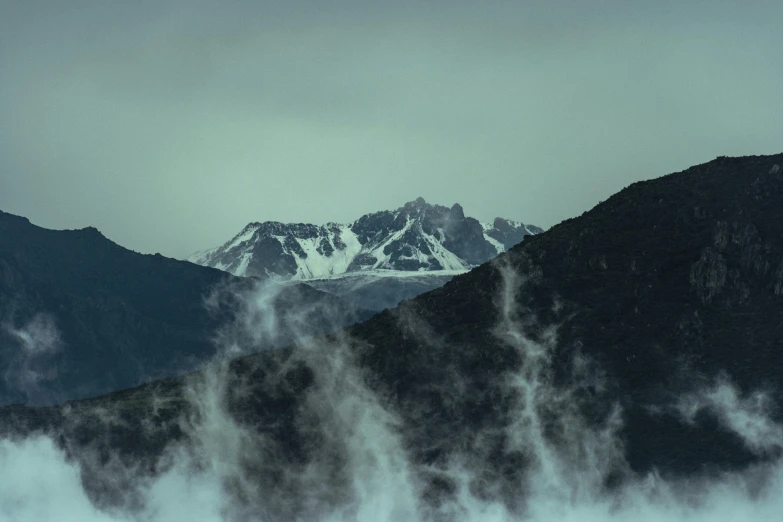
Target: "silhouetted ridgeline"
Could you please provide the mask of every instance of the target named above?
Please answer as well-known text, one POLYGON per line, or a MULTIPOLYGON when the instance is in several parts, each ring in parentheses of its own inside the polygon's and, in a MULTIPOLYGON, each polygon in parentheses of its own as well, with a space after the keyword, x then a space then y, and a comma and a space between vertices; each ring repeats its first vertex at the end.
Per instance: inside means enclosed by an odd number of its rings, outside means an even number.
MULTIPOLYGON (((117 245, 92 228, 58 231, 37 227, 24 218, 0 211, 0 403, 21 402, 44 404, 104 393, 137 385, 145 381, 190 370, 216 353, 213 339, 218 327, 232 321, 236 310, 227 302, 208 311, 203 300, 216 289, 232 287, 235 293, 252 288, 255 282, 233 277, 222 271, 156 255, 142 255, 117 245)), ((321 302, 329 303, 336 313, 345 315, 342 324, 351 323, 354 313, 333 296, 300 285, 285 290, 277 297, 283 309, 321 302)))

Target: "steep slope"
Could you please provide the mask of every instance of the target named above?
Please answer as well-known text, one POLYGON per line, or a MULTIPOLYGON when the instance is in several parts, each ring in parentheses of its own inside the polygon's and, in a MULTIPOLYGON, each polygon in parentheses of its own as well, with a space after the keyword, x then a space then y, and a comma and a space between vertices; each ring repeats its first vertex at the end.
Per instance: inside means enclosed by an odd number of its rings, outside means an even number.
MULTIPOLYGON (((164 448, 174 443, 189 447, 209 465, 210 446, 203 433, 218 419, 240 441, 231 473, 218 481, 241 516, 288 519, 320 513, 348 513, 377 490, 392 491, 396 510, 411 509, 419 519, 452 520, 467 514, 466 496, 501 513, 527 514, 531 496, 545 494, 566 505, 595 494, 604 505, 622 507, 623 498, 610 496, 653 470, 652 483, 685 476, 680 488, 689 503, 700 494, 694 483, 779 459, 783 445, 783 353, 780 346, 783 332, 783 156, 721 158, 670 176, 634 184, 582 215, 525 240, 504 255, 340 334, 301 342, 291 348, 238 359, 192 379, 176 379, 64 407, 3 409, 0 424, 8 432, 59 432, 70 455, 82 462, 86 488, 105 501, 117 490, 94 488, 105 470, 83 458, 86 447, 136 463, 145 461, 154 476, 164 448), (109 410, 122 422, 104 422, 97 412, 109 410), (212 407, 216 402, 226 408, 218 417, 212 407)), ((763 467, 748 477, 754 492, 765 492, 763 467)), ((666 501, 674 501, 679 488, 667 490, 666 501)), ((645 481, 631 496, 653 488, 645 481)), ((374 503, 373 510, 393 507, 374 503)))
POLYGON ((423 271, 462 271, 489 260, 518 242, 526 235, 541 232, 537 227, 498 218, 490 225, 465 216, 461 206, 457 204, 450 208, 428 204, 420 198, 394 211, 384 211, 366 215, 347 225, 331 223, 323 226, 304 224, 285 224, 277 222, 251 223, 230 241, 214 249, 197 253, 188 259, 192 262, 225 270, 237 276, 253 276, 300 280, 313 279, 366 270, 423 271))
MULTIPOLYGON (((218 327, 233 319, 235 312, 227 301, 210 312, 203 301, 214 289, 231 287, 238 293, 257 283, 235 278, 221 271, 155 255, 143 255, 124 249, 104 237, 95 229, 56 231, 36 227, 24 218, 0 212, 0 403, 19 401, 39 404, 98 394, 137 385, 144 381, 191 369, 215 353, 213 338, 218 327)), ((291 287, 276 297, 285 309, 322 301, 327 302, 350 322, 350 312, 339 299, 310 288, 291 287)))

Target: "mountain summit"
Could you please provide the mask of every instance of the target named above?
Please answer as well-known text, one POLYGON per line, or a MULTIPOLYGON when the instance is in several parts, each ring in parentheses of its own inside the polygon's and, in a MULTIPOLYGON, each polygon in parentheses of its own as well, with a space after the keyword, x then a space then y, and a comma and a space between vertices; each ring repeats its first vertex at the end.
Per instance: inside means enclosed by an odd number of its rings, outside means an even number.
POLYGON ((420 197, 395 210, 366 214, 350 224, 329 223, 321 226, 309 224, 286 224, 272 221, 250 223, 230 241, 216 248, 196 253, 187 259, 191 262, 224 270, 238 276, 253 276, 283 280, 310 280, 348 273, 374 270, 386 270, 406 272, 463 271, 487 261, 521 241, 524 236, 541 232, 541 228, 497 217, 493 223, 482 223, 466 215, 459 203, 449 207, 430 204, 420 197))

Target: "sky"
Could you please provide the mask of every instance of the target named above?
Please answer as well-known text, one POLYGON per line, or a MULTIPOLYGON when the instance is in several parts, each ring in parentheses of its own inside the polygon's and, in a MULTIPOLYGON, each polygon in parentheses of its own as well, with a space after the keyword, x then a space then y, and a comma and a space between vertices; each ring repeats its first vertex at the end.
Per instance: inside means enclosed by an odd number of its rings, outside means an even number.
POLYGON ((37 225, 58 229, 94 226, 110 239, 133 250, 179 257, 226 242, 250 221, 349 222, 368 212, 395 208, 418 197, 443 205, 462 204, 467 215, 486 221, 499 216, 547 227, 582 213, 634 181, 662 176, 725 155, 773 154, 783 151, 783 5, 779 0, 642 0, 390 1, 136 0, 0 0, 0 210, 26 216, 37 225))

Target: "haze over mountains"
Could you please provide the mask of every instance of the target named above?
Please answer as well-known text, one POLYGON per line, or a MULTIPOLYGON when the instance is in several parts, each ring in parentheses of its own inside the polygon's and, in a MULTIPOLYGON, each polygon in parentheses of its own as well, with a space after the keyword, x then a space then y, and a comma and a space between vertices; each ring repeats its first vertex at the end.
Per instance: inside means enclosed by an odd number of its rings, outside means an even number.
POLYGON ((498 217, 491 223, 482 223, 466 215, 458 203, 450 208, 427 203, 422 197, 392 211, 381 211, 365 215, 350 224, 329 223, 321 226, 300 223, 288 224, 276 222, 250 223, 241 232, 221 246, 194 254, 188 258, 192 262, 224 270, 238 276, 253 276, 281 281, 307 281, 311 286, 334 293, 358 307, 379 310, 393 306, 401 301, 442 285, 453 276, 489 260, 521 241, 525 236, 542 232, 540 228, 498 217))
MULTIPOLYGON (((0 465, 42 456, 52 468, 82 479, 67 484, 84 497, 83 513, 97 506, 107 518, 174 519, 184 513, 206 520, 639 520, 775 520, 783 506, 783 325, 783 153, 774 156, 722 157, 675 174, 632 185, 585 213, 534 236, 442 286, 347 329, 322 336, 300 331, 291 346, 218 362, 200 372, 89 400, 42 408, 13 407, 0 410, 0 431, 25 442, 5 443, 0 465), (199 497, 197 510, 185 500, 199 497)), ((223 336, 225 355, 255 351, 251 341, 269 326, 256 314, 235 322, 223 336)), ((256 303, 265 293, 260 290, 247 300, 256 303)))

